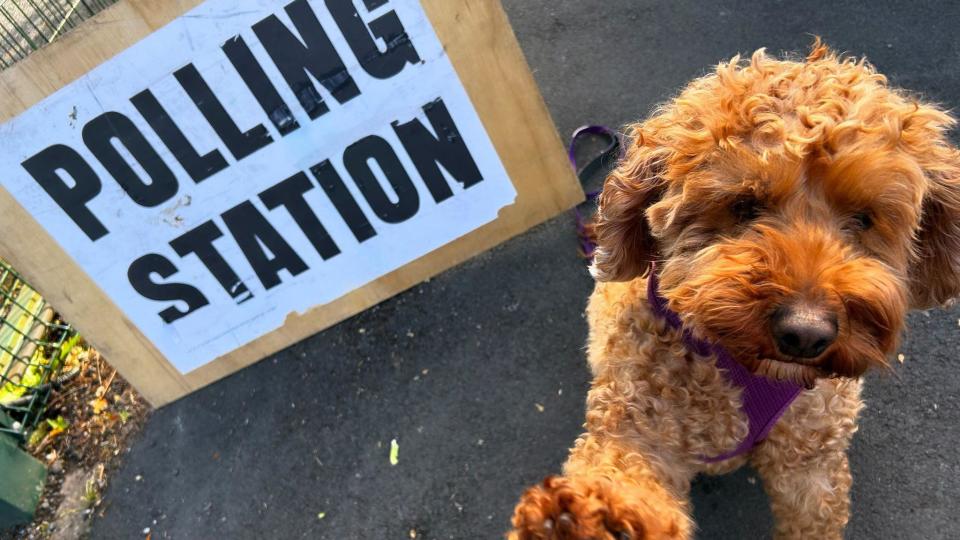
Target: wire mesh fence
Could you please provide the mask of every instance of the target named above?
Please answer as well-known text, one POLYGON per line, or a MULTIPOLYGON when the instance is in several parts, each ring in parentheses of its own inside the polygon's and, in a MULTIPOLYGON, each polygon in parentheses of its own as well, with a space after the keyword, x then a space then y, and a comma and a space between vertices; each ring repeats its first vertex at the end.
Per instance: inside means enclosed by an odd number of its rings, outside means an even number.
MULTIPOLYGON (((52 389, 75 373, 60 374, 68 354, 79 338, 69 325, 60 320, 54 309, 7 263, 0 259, 0 433, 10 433, 22 441, 39 422, 52 389)), ((5 69, 24 59, 33 52, 54 41, 100 11, 113 4, 118 0, 0 0, 0 70, 5 69)))
POLYGON ((117 1, 115 0, 0 0, 0 70, 11 66, 24 58, 34 51, 53 41, 88 18, 117 1))
POLYGON ((42 415, 45 404, 63 366, 63 361, 76 341, 76 335, 69 325, 61 321, 54 309, 5 262, 0 259, 0 432, 7 432, 22 439, 36 424, 42 415))

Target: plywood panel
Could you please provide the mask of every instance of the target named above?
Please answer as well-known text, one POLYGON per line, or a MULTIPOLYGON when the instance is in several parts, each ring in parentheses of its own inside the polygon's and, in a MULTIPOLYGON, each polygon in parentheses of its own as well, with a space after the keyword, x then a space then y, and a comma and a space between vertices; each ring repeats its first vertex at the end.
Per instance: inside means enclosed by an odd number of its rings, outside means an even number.
MULTIPOLYGON (((423 5, 518 193, 514 204, 503 209, 498 219, 331 303, 288 317, 285 326, 182 376, 139 331, 9 193, 0 188, 0 248, 0 255, 8 259, 88 338, 153 405, 163 405, 315 333, 503 241, 567 209, 584 199, 582 191, 567 163, 561 143, 500 3, 495 0, 422 0, 423 5)), ((65 37, 0 75, 0 88, 11 97, 0 104, 0 120, 8 120, 201 2, 154 0, 122 0, 65 37)))

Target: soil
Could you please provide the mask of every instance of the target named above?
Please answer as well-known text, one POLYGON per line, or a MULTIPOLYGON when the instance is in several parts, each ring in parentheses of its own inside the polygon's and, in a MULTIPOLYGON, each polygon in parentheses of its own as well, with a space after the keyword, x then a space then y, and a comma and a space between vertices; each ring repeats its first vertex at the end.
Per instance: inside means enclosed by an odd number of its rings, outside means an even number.
MULTIPOLYGON (((143 426, 150 412, 148 403, 92 348, 80 347, 74 350, 79 373, 51 393, 44 418, 28 443, 27 450, 48 467, 48 474, 44 490, 33 523, 9 531, 0 531, 0 540, 44 540, 58 536, 57 531, 76 521, 77 507, 81 508, 87 525, 93 513, 104 511, 100 498, 112 472, 119 464, 143 426), (63 485, 67 477, 77 478, 80 473, 87 477, 80 501, 65 501, 63 485)), ((70 489, 71 496, 76 498, 76 489, 70 489)))

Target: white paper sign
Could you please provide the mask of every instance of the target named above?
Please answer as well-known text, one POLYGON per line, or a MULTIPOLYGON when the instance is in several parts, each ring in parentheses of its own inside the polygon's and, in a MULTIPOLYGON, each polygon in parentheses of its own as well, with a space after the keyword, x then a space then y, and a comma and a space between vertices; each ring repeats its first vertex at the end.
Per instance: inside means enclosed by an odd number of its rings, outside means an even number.
POLYGON ((495 219, 500 209, 512 203, 516 193, 481 123, 419 3, 414 0, 209 0, 1 127, 2 185, 27 209, 178 369, 186 373, 281 326, 288 316, 331 301, 495 219))

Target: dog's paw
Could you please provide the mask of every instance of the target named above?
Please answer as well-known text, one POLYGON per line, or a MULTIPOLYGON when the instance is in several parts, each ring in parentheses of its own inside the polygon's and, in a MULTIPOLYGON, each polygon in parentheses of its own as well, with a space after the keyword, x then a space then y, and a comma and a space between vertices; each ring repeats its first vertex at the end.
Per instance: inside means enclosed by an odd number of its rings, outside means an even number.
POLYGON ((531 487, 524 494, 515 510, 512 522, 514 530, 508 534, 509 540, 651 540, 683 538, 681 526, 672 515, 658 515, 654 507, 642 499, 642 495, 629 487, 617 485, 605 478, 581 478, 547 477, 542 484, 531 487))

